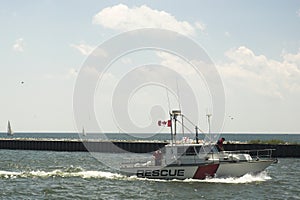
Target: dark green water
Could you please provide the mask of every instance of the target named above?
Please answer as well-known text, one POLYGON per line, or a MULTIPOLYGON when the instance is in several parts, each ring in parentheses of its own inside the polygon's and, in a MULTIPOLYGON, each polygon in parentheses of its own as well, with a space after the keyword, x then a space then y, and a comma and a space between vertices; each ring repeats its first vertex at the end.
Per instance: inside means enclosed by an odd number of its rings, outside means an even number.
MULTIPOLYGON (((84 152, 61 152, 37 151, 0 150, 0 199, 299 199, 300 189, 300 159, 279 159, 279 163, 272 165, 264 172, 256 176, 248 175, 239 178, 235 178, 199 180, 169 181, 138 179, 135 177, 126 177, 105 164, 117 164, 121 158, 126 157, 137 156, 126 154, 110 154, 100 153, 92 154, 84 152)), ((139 156, 144 157, 149 155, 141 154, 139 156)))

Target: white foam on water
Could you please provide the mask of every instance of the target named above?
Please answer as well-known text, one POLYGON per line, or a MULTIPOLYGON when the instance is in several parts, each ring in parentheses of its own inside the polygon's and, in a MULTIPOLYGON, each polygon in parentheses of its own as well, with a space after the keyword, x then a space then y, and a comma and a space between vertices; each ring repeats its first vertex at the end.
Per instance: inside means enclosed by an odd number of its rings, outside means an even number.
POLYGON ((189 179, 183 180, 186 182, 198 182, 211 183, 215 183, 234 184, 243 184, 257 182, 263 182, 271 179, 270 175, 269 177, 267 173, 267 172, 264 171, 256 175, 248 174, 243 175, 245 176, 240 177, 236 177, 218 178, 208 178, 203 180, 189 179))
POLYGON ((116 173, 109 172, 103 171, 81 171, 83 172, 78 172, 77 174, 82 177, 85 178, 99 178, 114 179, 118 179, 125 178, 126 176, 116 173))
POLYGON ((48 171, 50 172, 37 170, 35 171, 28 171, 18 172, 4 171, 0 171, 0 177, 8 178, 25 177, 42 177, 40 178, 47 177, 73 177, 92 178, 97 178, 116 179, 121 179, 127 177, 122 175, 121 174, 103 171, 86 171, 72 172, 68 172, 61 170, 56 169, 58 170, 48 171))
POLYGON ((171 180, 159 179, 142 178, 138 177, 134 175, 129 177, 128 176, 128 180, 132 180, 132 181, 136 180, 141 181, 146 181, 161 182, 167 182, 171 180))
POLYGON ((9 178, 14 178, 20 175, 22 173, 20 172, 14 172, 4 171, 0 171, 0 177, 9 178))

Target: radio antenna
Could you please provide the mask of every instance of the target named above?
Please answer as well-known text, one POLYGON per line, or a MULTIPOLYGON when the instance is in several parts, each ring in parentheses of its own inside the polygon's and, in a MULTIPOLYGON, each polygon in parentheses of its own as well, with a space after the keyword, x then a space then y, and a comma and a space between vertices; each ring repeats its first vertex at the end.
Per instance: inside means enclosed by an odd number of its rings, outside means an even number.
POLYGON ((179 107, 179 110, 181 110, 181 108, 180 97, 179 92, 178 79, 176 78, 177 94, 179 107))
POLYGON ((166 94, 168 102, 168 104, 169 114, 171 112, 170 103, 168 91, 168 89, 165 83, 166 94))
MULTIPOLYGON (((177 93, 178 98, 179 110, 182 111, 181 108, 181 104, 179 90, 178 79, 176 78, 177 93)), ((181 120, 182 125, 181 123, 182 129, 182 133, 184 136, 184 126, 183 122, 184 124, 183 119, 183 115, 181 115, 181 118, 182 122, 181 120)))

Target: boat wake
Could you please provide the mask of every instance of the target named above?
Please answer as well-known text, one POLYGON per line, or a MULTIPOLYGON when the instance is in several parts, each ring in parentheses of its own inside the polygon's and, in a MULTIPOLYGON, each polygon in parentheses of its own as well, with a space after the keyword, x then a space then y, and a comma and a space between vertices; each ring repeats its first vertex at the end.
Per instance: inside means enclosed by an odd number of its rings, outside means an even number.
POLYGON ((237 177, 219 178, 208 178, 204 180, 187 179, 183 181, 194 182, 198 182, 211 183, 215 183, 234 184, 243 184, 255 182, 263 182, 271 179, 271 177, 267 174, 268 173, 264 171, 260 173, 255 175, 249 174, 245 174, 245 175, 241 177, 237 177))
POLYGON ((14 172, 8 171, 0 171, 0 178, 4 178, 11 179, 20 177, 25 178, 41 177, 39 178, 55 177, 67 178, 70 177, 78 177, 87 179, 90 178, 114 179, 121 179, 126 177, 126 176, 116 173, 109 172, 103 171, 85 171, 79 168, 75 169, 77 170, 64 170, 58 169, 51 171, 39 171, 41 170, 31 171, 14 172))
POLYGON ((86 179, 92 178, 107 179, 117 180, 138 181, 145 181, 166 182, 188 182, 211 183, 234 184, 242 184, 256 182, 263 182, 271 179, 271 177, 265 172, 255 175, 247 174, 241 177, 216 178, 209 178, 202 180, 193 179, 177 180, 179 179, 172 180, 152 179, 144 178, 140 178, 133 176, 128 177, 122 174, 105 171, 86 171, 81 168, 69 168, 64 170, 58 169, 51 171, 42 171, 38 170, 34 171, 23 171, 19 172, 5 171, 0 171, 0 178, 12 179, 20 177, 25 178, 33 178, 40 177, 38 178, 57 177, 65 178, 72 177, 78 177, 86 179))

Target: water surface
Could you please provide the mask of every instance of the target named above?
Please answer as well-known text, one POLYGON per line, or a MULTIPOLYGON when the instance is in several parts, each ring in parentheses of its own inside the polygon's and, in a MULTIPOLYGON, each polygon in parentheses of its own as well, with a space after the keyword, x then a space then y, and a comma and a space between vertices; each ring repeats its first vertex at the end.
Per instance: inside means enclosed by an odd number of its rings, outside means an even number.
POLYGON ((279 159, 279 163, 271 165, 266 171, 256 176, 248 175, 238 178, 229 178, 221 179, 215 178, 204 180, 193 180, 189 179, 180 181, 178 180, 167 181, 159 180, 139 179, 135 177, 126 177, 116 170, 109 167, 105 164, 105 160, 115 163, 121 158, 128 155, 124 154, 98 153, 92 155, 87 152, 62 152, 40 151, 0 150, 1 163, 0 164, 0 199, 173 199, 177 198, 182 199, 254 199, 300 199, 299 179, 300 175, 300 159, 279 159))

